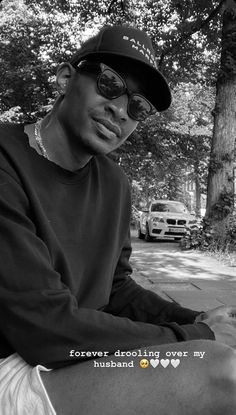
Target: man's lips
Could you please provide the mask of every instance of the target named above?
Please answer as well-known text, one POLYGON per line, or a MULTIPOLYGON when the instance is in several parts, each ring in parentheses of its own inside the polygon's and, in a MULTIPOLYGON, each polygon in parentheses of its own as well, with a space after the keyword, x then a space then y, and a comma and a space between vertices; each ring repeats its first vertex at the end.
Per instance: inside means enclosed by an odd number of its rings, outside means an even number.
POLYGON ((119 138, 121 137, 121 130, 119 126, 106 119, 95 117, 92 118, 97 122, 101 124, 113 133, 119 138))

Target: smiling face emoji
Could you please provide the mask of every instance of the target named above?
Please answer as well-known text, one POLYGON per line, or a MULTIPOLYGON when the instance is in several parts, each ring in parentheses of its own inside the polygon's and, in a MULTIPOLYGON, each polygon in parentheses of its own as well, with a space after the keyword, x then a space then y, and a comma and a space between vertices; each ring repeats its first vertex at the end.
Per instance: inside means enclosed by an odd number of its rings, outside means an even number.
POLYGON ((147 368, 149 365, 149 361, 146 359, 141 359, 139 363, 141 368, 147 368))

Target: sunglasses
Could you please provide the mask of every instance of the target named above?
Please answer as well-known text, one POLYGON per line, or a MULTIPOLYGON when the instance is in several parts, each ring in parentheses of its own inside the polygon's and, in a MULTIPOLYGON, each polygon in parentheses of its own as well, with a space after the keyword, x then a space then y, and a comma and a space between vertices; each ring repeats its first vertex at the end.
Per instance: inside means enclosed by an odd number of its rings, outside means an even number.
POLYGON ((118 73, 108 66, 102 63, 95 63, 86 61, 82 61, 78 64, 77 69, 87 70, 89 71, 94 68, 99 71, 97 77, 97 84, 98 92, 103 96, 111 100, 119 97, 124 94, 128 94, 128 99, 127 112, 130 118, 136 121, 143 121, 149 116, 155 113, 156 111, 152 104, 142 95, 138 93, 129 90, 125 81, 118 73))

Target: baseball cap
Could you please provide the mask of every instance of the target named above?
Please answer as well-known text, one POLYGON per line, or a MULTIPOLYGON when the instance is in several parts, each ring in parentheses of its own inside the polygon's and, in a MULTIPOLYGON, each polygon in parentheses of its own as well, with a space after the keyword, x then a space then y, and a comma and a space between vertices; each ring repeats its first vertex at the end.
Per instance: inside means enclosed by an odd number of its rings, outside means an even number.
POLYGON ((111 55, 112 56, 118 56, 132 60, 135 64, 135 66, 139 65, 141 79, 145 78, 146 96, 148 99, 158 111, 164 111, 171 105, 171 93, 167 82, 165 78, 157 68, 156 60, 151 40, 146 33, 136 28, 124 26, 105 26, 100 30, 98 34, 90 38, 85 42, 74 56, 70 62, 72 66, 76 67, 81 60, 88 59, 89 57, 94 58, 111 55))

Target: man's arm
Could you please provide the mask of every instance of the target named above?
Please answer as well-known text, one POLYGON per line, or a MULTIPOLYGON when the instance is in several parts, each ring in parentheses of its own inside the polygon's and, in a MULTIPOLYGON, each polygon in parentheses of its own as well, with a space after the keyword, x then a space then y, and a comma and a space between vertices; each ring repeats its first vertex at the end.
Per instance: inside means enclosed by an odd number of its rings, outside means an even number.
POLYGON ((131 279, 130 275, 132 271, 129 261, 131 253, 130 237, 128 235, 118 263, 114 279, 114 282, 109 304, 104 311, 120 316, 127 317, 133 320, 141 321, 153 324, 172 328, 177 336, 180 335, 180 339, 186 339, 186 335, 190 338, 194 334, 194 330, 198 330, 201 334, 202 338, 210 338, 230 346, 236 348, 236 306, 222 306, 206 312, 197 312, 180 306, 165 300, 156 294, 148 290, 142 288, 131 279))
MULTIPOLYGON (((173 322, 183 325, 194 323, 195 319, 201 312, 195 311, 179 306, 173 302, 167 301, 156 294, 139 286, 131 277, 132 269, 129 261, 131 253, 130 233, 128 232, 115 272, 113 285, 109 303, 104 311, 108 312, 115 315, 129 318, 136 321, 140 321, 157 325, 173 322)), ((205 330, 203 327, 203 338, 205 335, 205 330)))

